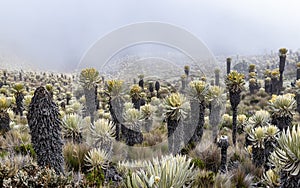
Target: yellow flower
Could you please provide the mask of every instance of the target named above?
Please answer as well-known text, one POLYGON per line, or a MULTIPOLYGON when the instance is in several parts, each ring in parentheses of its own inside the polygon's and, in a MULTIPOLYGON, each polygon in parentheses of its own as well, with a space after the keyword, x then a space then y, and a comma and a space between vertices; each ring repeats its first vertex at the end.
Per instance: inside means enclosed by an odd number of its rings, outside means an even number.
POLYGON ((280 48, 279 51, 280 55, 287 55, 285 54, 289 51, 285 48, 280 48))
POLYGON ((270 103, 274 103, 277 97, 277 95, 272 95, 272 97, 269 101, 270 103))

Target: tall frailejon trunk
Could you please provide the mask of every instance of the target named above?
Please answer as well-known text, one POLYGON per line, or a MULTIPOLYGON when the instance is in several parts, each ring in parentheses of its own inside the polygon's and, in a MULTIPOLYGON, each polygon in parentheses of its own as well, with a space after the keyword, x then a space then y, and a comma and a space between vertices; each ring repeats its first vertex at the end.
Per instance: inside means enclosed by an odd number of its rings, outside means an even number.
POLYGON ((23 73, 19 72, 19 80, 22 81, 22 74, 23 73))
POLYGON ((190 126, 185 128, 187 128, 187 133, 186 135, 188 139, 187 141, 189 141, 193 135, 194 133, 194 129, 195 131, 198 123, 199 117, 199 104, 197 100, 191 100, 190 103, 191 111, 191 115, 190 126))
POLYGON ((133 97, 132 100, 132 101, 134 108, 140 110, 141 104, 141 100, 142 99, 138 98, 133 97))
POLYGON ((216 143, 218 134, 218 130, 219 128, 218 126, 220 122, 221 118, 220 114, 221 112, 221 106, 217 105, 214 105, 212 102, 209 118, 210 125, 212 126, 212 140, 215 144, 216 143))
POLYGON ((155 89, 157 93, 157 98, 159 98, 159 96, 160 84, 157 80, 155 83, 155 89))
POLYGON ((95 92, 94 90, 95 94, 95 104, 96 108, 95 111, 100 109, 100 101, 97 96, 99 95, 97 95, 98 91, 98 87, 96 84, 95 88, 95 92))
POLYGON ((300 112, 300 93, 297 93, 296 95, 297 109, 296 109, 299 114, 300 112))
POLYGON ((152 82, 150 82, 148 86, 148 89, 150 93, 150 95, 148 99, 151 100, 151 98, 155 96, 154 93, 154 87, 152 82))
POLYGON ((283 74, 285 66, 286 57, 287 56, 283 55, 284 56, 280 55, 280 59, 279 70, 280 74, 279 81, 279 85, 277 95, 278 93, 279 95, 282 90, 283 84, 283 74))
POLYGON ((121 124, 121 129, 122 139, 124 139, 126 144, 129 146, 134 146, 136 144, 141 144, 143 141, 143 134, 141 132, 130 129, 125 126, 126 125, 121 124))
POLYGON ((37 155, 37 161, 38 165, 44 167, 48 166, 54 169, 58 173, 64 173, 64 161, 62 151, 63 142, 61 138, 61 129, 62 123, 59 117, 59 111, 58 107, 52 100, 50 95, 44 87, 38 87, 36 90, 29 106, 28 116, 27 117, 30 130, 32 144, 35 151, 37 155))
POLYGON ((265 80, 265 92, 269 94, 271 94, 271 85, 270 81, 265 80))
POLYGON ((84 91, 86 102, 86 106, 89 113, 91 120, 92 125, 94 122, 94 114, 96 110, 96 104, 95 97, 96 99, 95 92, 95 88, 88 89, 86 88, 85 87, 84 91))
POLYGON ((115 126, 116 134, 115 136, 117 141, 121 141, 120 140, 121 134, 120 136, 121 130, 121 125, 119 117, 120 113, 118 116, 117 114, 119 113, 116 113, 116 109, 118 108, 114 107, 111 97, 109 95, 109 100, 108 105, 109 103, 109 108, 110 114, 112 118, 112 120, 114 123, 116 127, 115 126))
POLYGON ((219 86, 220 74, 219 73, 215 73, 215 85, 218 86, 219 86))
POLYGON ((272 90, 271 88, 272 91, 272 94, 277 94, 278 92, 278 86, 279 82, 277 77, 273 77, 272 79, 271 77, 272 87, 271 85, 272 90))
POLYGON ((142 79, 140 79, 138 85, 142 88, 140 89, 144 90, 144 80, 142 79))
POLYGON ((264 143, 264 149, 265 163, 265 167, 266 171, 270 169, 271 169, 269 158, 270 155, 274 150, 277 145, 276 139, 272 140, 266 140, 264 143))
POLYGON ((179 124, 179 121, 177 120, 173 120, 170 118, 168 118, 167 121, 168 138, 168 145, 169 153, 173 153, 174 155, 174 138, 175 140, 174 135, 175 131, 177 128, 179 124))
POLYGON ((1 109, 0 114, 0 133, 3 134, 10 130, 10 119, 9 115, 6 111, 2 111, 1 109))
POLYGON ((184 135, 184 131, 185 121, 187 121, 186 119, 182 119, 181 122, 180 120, 178 126, 173 135, 174 139, 173 140, 173 153, 174 155, 178 154, 182 150, 184 146, 183 139, 184 135))
POLYGON ((186 87, 186 79, 182 79, 181 82, 182 87, 181 90, 184 91, 186 87))
POLYGON ((204 118, 205 114, 205 106, 204 101, 203 101, 198 104, 199 106, 199 113, 197 125, 194 131, 193 135, 190 140, 189 143, 190 144, 194 143, 193 144, 194 146, 198 143, 200 143, 202 138, 203 132, 203 127, 205 122, 204 118))
POLYGON ((227 169, 227 165, 226 167, 227 161, 227 149, 229 146, 228 140, 227 136, 222 136, 219 141, 218 143, 218 147, 222 148, 221 149, 221 159, 220 172, 222 173, 226 173, 227 169))
POLYGON ((294 118, 286 117, 272 117, 272 121, 271 122, 272 124, 277 126, 278 127, 280 131, 287 130, 288 127, 291 127, 293 119, 294 118))
POLYGON ((230 101, 233 114, 232 119, 232 138, 234 146, 236 145, 236 140, 237 124, 237 109, 238 105, 240 102, 240 92, 230 92, 230 101))
POLYGON ((264 149, 261 147, 256 147, 258 146, 252 148, 253 160, 253 164, 257 167, 263 167, 265 160, 265 156, 264 149))
POLYGON ((271 78, 271 94, 277 94, 277 86, 276 88, 278 80, 277 78, 271 78))
POLYGON ((227 74, 229 74, 231 70, 231 59, 229 58, 228 57, 226 61, 227 67, 227 74))
POLYGON ((296 79, 297 80, 299 80, 300 78, 300 68, 297 68, 296 79))
POLYGON ((255 91, 256 87, 255 83, 250 83, 249 86, 250 93, 251 95, 255 94, 255 91))
POLYGON ((67 97, 66 100, 66 105, 70 105, 70 103, 69 103, 71 99, 72 98, 67 97))
POLYGON ((18 93, 16 97, 17 112, 18 115, 23 116, 23 112, 24 108, 23 103, 24 95, 22 93, 18 93))
POLYGON ((118 120, 118 122, 123 122, 123 118, 122 113, 123 115, 123 109, 124 103, 121 97, 116 97, 112 99, 111 102, 112 107, 114 110, 116 117, 118 120))
POLYGON ((237 126, 237 108, 233 108, 232 111, 233 111, 232 122, 232 138, 234 146, 236 145, 236 140, 237 126))

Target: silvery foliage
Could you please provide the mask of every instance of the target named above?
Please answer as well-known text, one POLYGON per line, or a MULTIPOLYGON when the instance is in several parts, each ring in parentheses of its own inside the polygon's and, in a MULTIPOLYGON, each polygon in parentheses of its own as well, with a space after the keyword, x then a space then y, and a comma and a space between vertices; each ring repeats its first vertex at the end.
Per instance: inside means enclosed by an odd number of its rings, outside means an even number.
POLYGON ((161 159, 155 158, 151 161, 143 161, 143 168, 139 168, 131 173, 133 174, 127 176, 126 187, 134 188, 143 187, 151 187, 156 188, 161 187, 165 188, 170 187, 190 187, 195 179, 197 174, 197 172, 194 168, 193 164, 191 164, 191 159, 188 159, 185 155, 183 156, 179 155, 175 156, 171 155, 167 155, 162 157, 161 159))

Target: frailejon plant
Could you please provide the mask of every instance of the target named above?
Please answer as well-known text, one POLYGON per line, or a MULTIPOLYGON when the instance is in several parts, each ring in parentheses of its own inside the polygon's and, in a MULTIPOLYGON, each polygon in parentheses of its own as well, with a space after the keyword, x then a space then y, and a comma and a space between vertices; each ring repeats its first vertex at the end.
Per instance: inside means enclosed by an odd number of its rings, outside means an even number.
POLYGON ((16 83, 13 87, 12 90, 15 96, 16 102, 16 109, 15 111, 17 115, 23 116, 24 105, 23 104, 24 95, 23 93, 24 89, 24 85, 20 83, 16 83))
POLYGON ((106 153, 110 154, 112 153, 113 145, 113 140, 115 136, 115 124, 112 122, 106 119, 99 119, 93 123, 95 124, 90 126, 90 133, 91 133, 89 138, 87 138, 88 143, 90 143, 93 147, 100 148, 106 152, 106 153))
POLYGON ((278 143, 279 147, 275 149, 275 151, 271 154, 270 159, 271 163, 272 162, 276 169, 280 169, 280 173, 281 187, 300 187, 300 181, 299 183, 300 173, 300 125, 295 125, 295 126, 287 128, 287 130, 284 130, 278 139, 278 143))
POLYGON ((271 77, 271 73, 272 71, 268 68, 266 69, 265 69, 264 73, 264 77, 267 78, 267 77, 271 77))
POLYGON ((229 74, 231 70, 231 58, 228 57, 226 60, 227 72, 227 74, 229 74))
POLYGON ((160 84, 157 80, 155 83, 155 89, 157 93, 157 98, 159 98, 160 84))
POLYGON ((109 100, 108 102, 111 115, 116 127, 116 140, 120 140, 120 131, 121 127, 120 126, 120 122, 123 122, 123 116, 122 118, 123 112, 123 107, 124 101, 121 95, 123 88, 123 81, 121 80, 108 80, 106 83, 107 88, 107 92, 109 96, 109 100))
POLYGON ((190 88, 189 93, 193 101, 197 101, 198 106, 199 110, 199 113, 197 125, 196 124, 195 130, 190 140, 189 139, 189 144, 191 144, 195 145, 201 141, 203 133, 203 127, 205 122, 204 118, 205 114, 205 110, 208 102, 209 89, 209 85, 202 81, 197 81, 199 80, 190 82, 189 87, 190 88))
POLYGON ((46 84, 45 89, 46 87, 46 89, 49 93, 52 98, 54 94, 54 92, 53 85, 51 84, 46 84))
POLYGON ((295 83, 296 87, 296 98, 295 96, 297 104, 297 108, 296 109, 299 114, 300 114, 300 79, 295 81, 297 82, 295 83))
POLYGON ((283 85, 283 74, 285 66, 286 59, 286 55, 288 51, 286 48, 283 48, 279 49, 279 56, 280 60, 279 65, 279 71, 280 75, 279 80, 280 85, 279 86, 278 92, 277 94, 279 94, 279 93, 282 89, 283 85))
POLYGON ((270 99, 269 103, 272 113, 271 118, 272 116, 272 124, 277 126, 281 131, 288 128, 290 126, 291 126, 293 118, 293 111, 296 107, 296 102, 293 94, 286 94, 284 95, 278 95, 280 96, 273 95, 271 101, 270 99))
POLYGON ((81 116, 76 114, 69 114, 65 116, 64 116, 62 120, 62 129, 63 137, 73 142, 74 143, 81 143, 82 141, 82 133, 84 128, 83 124, 83 120, 81 116))
POLYGON ((89 168, 89 172, 90 171, 101 168, 101 169, 105 169, 107 167, 109 158, 110 156, 106 151, 99 148, 93 148, 86 154, 85 158, 86 164, 89 168))
POLYGON ((232 138, 234 146, 236 143, 237 121, 237 109, 241 99, 240 95, 242 91, 244 88, 245 81, 244 80, 245 76, 243 74, 239 73, 236 71, 231 71, 227 76, 225 81, 229 94, 231 106, 233 112, 232 131, 232 138))
POLYGON ((133 105, 134 103, 134 108, 138 109, 139 111, 141 104, 141 94, 142 90, 140 86, 135 84, 136 85, 133 85, 130 89, 130 94, 133 105))
POLYGON ((250 64, 248 68, 249 73, 254 72, 256 72, 256 65, 254 64, 250 64))
POLYGON ((215 72, 215 85, 218 86, 220 85, 220 69, 216 68, 218 69, 215 69, 214 74, 215 72))
POLYGON ((265 161, 264 148, 264 142, 266 129, 265 131, 264 127, 259 126, 254 129, 252 129, 249 135, 249 138, 252 143, 253 143, 252 150, 253 164, 257 165, 255 166, 257 167, 261 167, 263 166, 265 161))
POLYGON ((97 187, 101 187, 104 183, 105 178, 104 175, 104 171, 108 166, 108 161, 110 157, 110 155, 108 154, 103 150, 99 148, 95 148, 91 150, 86 154, 85 159, 86 164, 89 168, 90 173, 86 177, 89 182, 90 185, 88 186, 97 187))
POLYGON ((250 93, 251 95, 255 94, 255 90, 256 91, 258 87, 256 78, 250 78, 249 81, 249 87, 250 93))
POLYGON ((189 108, 189 104, 185 97, 182 94, 178 93, 172 93, 172 94, 164 99, 164 114, 167 121, 168 135, 168 144, 169 152, 174 153, 178 151, 174 151, 174 142, 179 143, 174 139, 179 139, 174 136, 175 131, 179 125, 179 121, 185 117, 189 108))
POLYGON ((96 102, 96 95, 97 83, 101 82, 100 81, 99 72, 94 68, 85 68, 87 69, 83 69, 80 74, 79 81, 84 89, 84 91, 86 102, 86 106, 88 111, 91 118, 91 123, 94 123, 94 114, 96 110, 97 105, 96 102))
POLYGON ((272 81, 271 90, 272 91, 271 94, 278 94, 279 90, 279 84, 280 84, 278 80, 278 78, 279 74, 280 74, 278 69, 274 69, 273 71, 272 69, 271 76, 271 83, 272 81))
POLYGON ((270 90, 272 89, 271 78, 270 77, 266 77, 265 80, 265 91, 269 94, 271 94, 272 91, 270 90))
POLYGON ((210 103, 210 107, 209 122, 212 127, 212 139, 215 143, 216 142, 218 133, 218 127, 221 120, 221 110, 226 100, 226 95, 221 87, 217 86, 211 86, 210 90, 209 88, 208 99, 210 103))
POLYGON ((63 167, 64 161, 62 153, 62 149, 63 143, 61 137, 61 129, 62 123, 59 117, 59 111, 57 105, 53 102, 51 97, 45 88, 41 86, 36 89, 33 97, 30 104, 28 113, 27 117, 30 130, 32 144, 35 151, 37 155, 37 161, 38 165, 44 167, 48 166, 54 169, 58 173, 63 173, 64 171, 63 167))
POLYGON ((72 93, 68 91, 67 93, 66 91, 66 105, 70 105, 70 101, 72 97, 72 93))
POLYGON ((270 169, 266 171, 263 175, 262 181, 265 186, 275 188, 279 188, 280 186, 280 177, 278 173, 273 169, 270 169))
POLYGON ((142 143, 143 139, 143 135, 141 132, 142 122, 143 116, 141 112, 137 109, 133 108, 128 108, 130 109, 125 110, 123 117, 125 122, 122 128, 122 138, 124 138, 126 142, 127 145, 132 146, 135 144, 139 144, 142 143))
POLYGON ((278 128, 276 126, 272 125, 269 125, 263 128, 265 128, 264 149, 265 160, 265 169, 267 170, 271 168, 269 161, 269 157, 274 150, 277 146, 277 139, 280 132, 278 128))
POLYGON ((296 65, 297 69, 296 78, 296 80, 299 80, 300 78, 300 63, 299 61, 296 65))
POLYGON ((191 163, 191 159, 189 159, 185 156, 177 155, 178 156, 167 155, 169 156, 164 156, 160 159, 156 158, 151 161, 144 161, 143 164, 144 168, 141 168, 132 172, 127 175, 125 186, 129 188, 138 188, 142 187, 149 188, 158 188, 183 187, 187 186, 188 187, 192 185, 195 180, 197 173, 194 169, 194 165, 191 163))
POLYGON ((239 114, 237 117, 237 130, 238 134, 242 134, 244 129, 244 127, 246 124, 247 120, 247 116, 243 114, 239 114))
POLYGON ((9 115, 7 111, 10 106, 11 102, 11 100, 7 97, 3 96, 5 95, 0 95, 0 134, 4 134, 6 132, 10 130, 10 119, 9 115))
POLYGON ((185 74, 188 78, 190 71, 190 66, 186 65, 185 64, 184 69, 185 74))
POLYGON ((247 124, 253 126, 251 127, 255 128, 259 126, 261 126, 261 127, 269 125, 270 121, 270 113, 268 111, 264 110, 258 110, 260 111, 256 111, 255 114, 248 119, 247 124))
POLYGON ((181 90, 183 93, 185 89, 187 84, 187 77, 184 73, 183 75, 181 75, 180 79, 181 77, 181 90))
POLYGON ((144 127, 145 131, 149 132, 151 130, 153 121, 154 114, 156 110, 157 110, 155 106, 152 106, 151 104, 147 104, 141 107, 141 113, 144 120, 144 125, 145 125, 144 127))
POLYGON ((227 136, 223 135, 219 138, 219 139, 217 143, 219 145, 217 146, 221 148, 221 162, 220 169, 219 169, 221 173, 226 173, 227 171, 227 148, 229 147, 228 138, 227 136))
POLYGON ((144 75, 142 74, 138 76, 139 80, 138 85, 142 88, 140 89, 144 90, 144 75))

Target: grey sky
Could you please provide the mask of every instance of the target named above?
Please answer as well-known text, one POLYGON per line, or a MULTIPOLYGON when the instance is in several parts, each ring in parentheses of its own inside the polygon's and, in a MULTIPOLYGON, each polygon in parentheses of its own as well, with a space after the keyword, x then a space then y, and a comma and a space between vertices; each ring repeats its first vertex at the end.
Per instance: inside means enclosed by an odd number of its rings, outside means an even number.
POLYGON ((55 70, 69 70, 75 68, 86 49, 97 39, 115 29, 132 23, 148 21, 158 21, 173 24, 186 29, 201 39, 215 55, 250 54, 262 53, 266 50, 277 49, 281 47, 286 47, 290 49, 298 49, 300 42, 300 10, 300 1, 296 0, 207 0, 104 0, 99 1, 53 0, 38 1, 28 0, 24 1, 8 0, 0 0, 0 49, 10 51, 17 55, 44 64, 40 67, 55 70))

